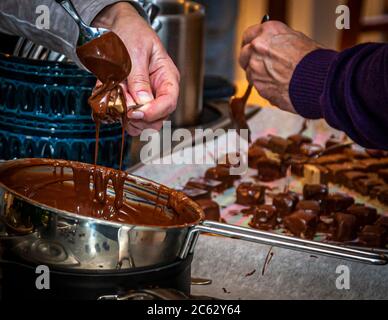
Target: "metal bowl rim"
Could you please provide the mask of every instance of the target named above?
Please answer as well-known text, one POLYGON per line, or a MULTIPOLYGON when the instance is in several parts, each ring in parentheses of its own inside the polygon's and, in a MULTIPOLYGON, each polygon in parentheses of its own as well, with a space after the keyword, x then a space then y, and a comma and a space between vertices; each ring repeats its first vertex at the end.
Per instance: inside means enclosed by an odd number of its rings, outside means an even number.
MULTIPOLYGON (((101 225, 113 227, 120 228, 125 226, 132 230, 145 231, 161 231, 175 229, 182 229, 195 227, 204 221, 204 215, 203 211, 193 200, 189 199, 191 205, 195 208, 200 209, 201 215, 195 222, 182 225, 168 226, 160 226, 134 225, 123 223, 109 221, 80 215, 63 210, 60 210, 38 202, 27 197, 15 191, 8 187, 0 181, 0 187, 16 197, 34 206, 48 211, 57 215, 62 216, 76 220, 101 225)), ((30 160, 34 158, 27 158, 25 159, 10 160, 8 161, 0 162, 0 167, 8 163, 13 162, 21 162, 25 160, 30 160)), ((136 178, 149 181, 154 184, 161 185, 155 182, 141 177, 136 178)), ((47 159, 42 159, 40 160, 61 161, 65 161, 67 160, 47 159)), ((82 162, 71 161, 69 162, 76 163, 80 163, 82 162)), ((126 173, 128 175, 132 177, 136 177, 136 176, 126 173)), ((42 166, 46 163, 42 162, 42 166)), ((167 188, 171 190, 171 188, 167 188)))

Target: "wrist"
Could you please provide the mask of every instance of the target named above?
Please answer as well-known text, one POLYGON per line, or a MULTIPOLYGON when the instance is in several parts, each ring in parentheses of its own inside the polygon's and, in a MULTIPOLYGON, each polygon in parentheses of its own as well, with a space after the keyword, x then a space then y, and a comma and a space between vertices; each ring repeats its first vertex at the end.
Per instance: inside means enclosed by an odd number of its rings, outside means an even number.
POLYGON ((92 23, 92 26, 97 27, 101 27, 106 28, 111 30, 117 20, 123 17, 141 18, 138 12, 130 3, 126 2, 119 2, 106 7, 95 17, 92 23))

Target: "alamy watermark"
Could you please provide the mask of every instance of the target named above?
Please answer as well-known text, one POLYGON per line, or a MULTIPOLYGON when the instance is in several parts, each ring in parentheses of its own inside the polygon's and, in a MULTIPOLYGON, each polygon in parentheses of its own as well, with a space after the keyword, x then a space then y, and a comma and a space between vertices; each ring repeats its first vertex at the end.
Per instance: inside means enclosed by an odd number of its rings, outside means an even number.
POLYGON ((35 281, 35 285, 38 290, 49 290, 50 288, 50 270, 48 266, 43 265, 39 265, 36 269, 35 273, 38 274, 38 275, 35 281))
POLYGON ((341 265, 336 268, 336 274, 340 275, 336 278, 335 284, 337 289, 340 290, 350 290, 350 269, 349 267, 344 265, 341 265))
POLYGON ((348 6, 346 5, 338 5, 336 9, 336 13, 338 16, 336 19, 335 24, 337 29, 339 30, 350 29, 350 10, 348 6))
POLYGON ((38 7, 37 5, 35 12, 37 15, 35 22, 36 27, 41 30, 48 30, 50 27, 50 10, 48 6, 46 5, 39 5, 38 7))

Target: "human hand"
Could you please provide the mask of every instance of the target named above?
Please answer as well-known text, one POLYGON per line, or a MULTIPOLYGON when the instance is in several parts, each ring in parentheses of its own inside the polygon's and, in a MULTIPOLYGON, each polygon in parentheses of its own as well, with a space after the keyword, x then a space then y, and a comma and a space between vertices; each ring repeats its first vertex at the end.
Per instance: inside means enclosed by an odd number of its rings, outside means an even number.
POLYGON ((164 48, 160 40, 157 35, 147 23, 129 3, 120 2, 106 8, 97 16, 93 22, 93 26, 107 28, 114 32, 121 38, 127 49, 132 61, 132 70, 124 86, 127 103, 127 107, 138 104, 143 104, 144 106, 134 111, 130 110, 127 111, 128 120, 126 129, 129 134, 133 136, 139 136, 144 129, 150 128, 158 130, 162 128, 163 122, 175 110, 179 93, 179 72, 164 48))
POLYGON ((296 68, 300 61, 309 53, 319 48, 318 44, 303 34, 293 30, 281 22, 275 21, 270 21, 263 24, 254 25, 246 30, 243 37, 242 48, 239 61, 241 66, 246 72, 248 81, 255 86, 260 95, 268 100, 274 105, 285 111, 296 113, 295 109, 292 104, 289 93, 289 88, 291 79, 296 68))

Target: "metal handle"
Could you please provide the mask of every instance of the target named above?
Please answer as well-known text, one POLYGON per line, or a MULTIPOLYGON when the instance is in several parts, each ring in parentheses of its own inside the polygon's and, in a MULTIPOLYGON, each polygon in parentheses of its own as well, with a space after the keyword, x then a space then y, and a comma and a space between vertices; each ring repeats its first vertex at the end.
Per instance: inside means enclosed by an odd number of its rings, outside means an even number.
POLYGON ((75 21, 78 25, 85 25, 75 8, 74 6, 70 0, 54 0, 59 4, 60 4, 75 21))
POLYGON ((208 221, 206 221, 190 230, 180 256, 183 260, 194 249, 195 243, 199 233, 209 233, 256 243, 298 251, 343 259, 363 263, 377 265, 386 265, 388 262, 386 255, 360 250, 339 246, 307 240, 271 233, 255 230, 237 226, 208 221))

